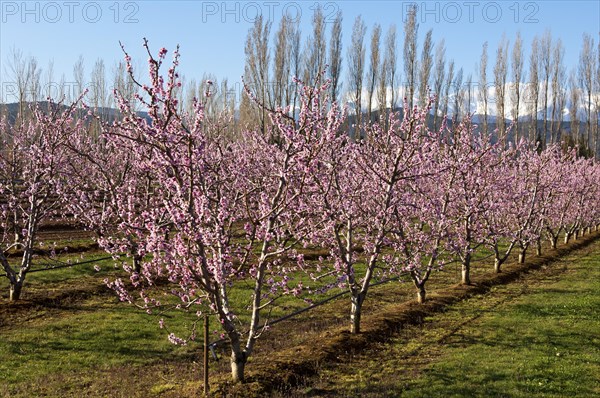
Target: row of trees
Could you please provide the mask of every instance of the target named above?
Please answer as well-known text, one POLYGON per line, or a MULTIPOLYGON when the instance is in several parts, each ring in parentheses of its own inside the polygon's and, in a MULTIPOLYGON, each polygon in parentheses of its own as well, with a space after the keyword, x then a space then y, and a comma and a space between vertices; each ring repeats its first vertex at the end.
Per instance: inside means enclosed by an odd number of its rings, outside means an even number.
MULTIPOLYGON (((332 21, 327 21, 321 8, 317 8, 313 14, 311 29, 303 39, 298 20, 282 17, 276 28, 266 18, 257 18, 246 39, 244 82, 267 108, 290 106, 289 114, 297 116, 300 96, 292 76, 309 83, 327 65, 327 76, 331 81, 328 94, 331 98, 350 105, 351 134, 359 135, 362 118, 374 122, 379 116, 402 105, 400 99, 408 98, 407 110, 415 103, 425 107, 432 92, 435 96, 429 122, 436 131, 444 115, 453 115, 452 120, 455 124, 470 114, 477 113, 480 131, 491 132, 497 127, 502 135, 514 143, 524 136, 532 141, 540 141, 542 146, 563 141, 579 146, 582 155, 600 156, 600 44, 589 33, 583 36, 578 65, 574 70, 567 70, 564 64, 564 46, 560 39, 553 38, 549 30, 534 38, 528 47, 518 33, 511 44, 507 38, 503 38, 495 50, 483 42, 481 61, 471 73, 447 56, 444 39, 436 43, 431 29, 420 40, 417 8, 409 9, 402 35, 393 24, 385 31, 378 23, 372 27, 369 35, 366 24, 360 16, 354 20, 349 49, 342 46, 342 13, 338 13, 332 21), (510 123, 514 124, 509 134, 505 134, 510 123)), ((88 87, 87 102, 100 115, 104 108, 115 107, 109 87, 116 88, 132 102, 137 88, 127 73, 125 64, 121 62, 112 67, 112 79, 107 77, 107 67, 102 59, 97 59, 88 77, 81 56, 75 63, 71 79, 64 76, 56 80, 52 63, 44 71, 34 57, 27 58, 16 49, 7 63, 10 83, 5 88, 6 94, 21 104, 21 115, 25 110, 25 102, 42 100, 50 90, 54 97, 76 98, 88 87)), ((208 89, 207 81, 213 81, 212 96, 205 103, 206 116, 215 118, 225 110, 239 115, 228 128, 228 133, 234 135, 246 127, 258 124, 264 127, 270 123, 267 113, 241 91, 242 86, 206 73, 200 81, 181 77, 182 86, 177 89, 180 111, 193 109, 193 98, 200 96, 208 89)))
MULTIPOLYGON (((560 39, 554 39, 549 30, 533 39, 527 60, 525 54, 525 43, 518 32, 511 47, 509 42, 504 36, 495 51, 495 64, 488 65, 488 42, 483 44, 480 64, 476 66, 477 72, 468 74, 451 59, 447 59, 444 39, 434 44, 432 30, 427 31, 419 48, 419 29, 417 7, 409 9, 404 28, 402 53, 398 55, 400 42, 395 25, 389 27, 384 38, 380 24, 374 24, 368 37, 367 28, 360 15, 354 20, 350 47, 346 50, 347 88, 342 91, 343 61, 341 22, 343 17, 339 12, 331 27, 328 48, 323 15, 319 9, 315 11, 310 32, 302 52, 298 24, 282 18, 271 49, 270 40, 271 23, 258 18, 247 36, 245 80, 253 86, 266 88, 257 96, 274 110, 275 105, 291 106, 291 113, 296 110, 296 95, 282 95, 295 89, 286 76, 300 76, 311 82, 316 70, 323 70, 329 64, 328 76, 331 80, 330 97, 351 105, 354 125, 360 126, 363 116, 374 122, 380 113, 397 109, 399 98, 406 98, 408 112, 416 102, 422 107, 428 103, 431 91, 435 94, 429 123, 436 129, 443 116, 452 114, 454 124, 474 113, 479 115, 480 129, 486 133, 498 129, 501 135, 515 143, 522 137, 541 142, 542 146, 567 140, 581 148, 583 154, 596 157, 600 152, 599 127, 600 113, 600 45, 588 34, 584 35, 577 68, 567 72, 564 63, 564 47, 560 39), (508 120, 515 124, 508 136, 508 120), (567 112, 571 128, 564 123, 567 112)), ((259 110, 243 97, 242 116, 252 122, 257 121, 259 110)), ((260 123, 267 122, 263 113, 260 123)))
MULTIPOLYGON (((102 128, 99 136, 91 135, 72 104, 69 108, 56 104, 32 111, 32 117, 13 124, 2 120, 0 195, 3 249, 0 260, 9 280, 12 300, 17 300, 30 265, 38 227, 47 219, 65 210, 98 234, 100 245, 116 256, 127 255, 133 259, 123 263, 129 279, 106 281, 125 300, 151 313, 171 307, 200 316, 208 312, 216 316, 231 345, 232 380, 243 381, 246 362, 267 325, 269 309, 282 294, 307 298, 333 287, 348 290, 350 298, 350 330, 360 333, 362 308, 373 280, 409 274, 415 285, 419 302, 426 300, 426 284, 433 272, 458 261, 462 270, 462 283, 469 284, 473 253, 484 246, 494 253, 497 273, 514 248, 518 248, 521 263, 531 245, 541 250, 541 240, 547 236, 554 247, 561 233, 568 239, 600 224, 600 165, 554 145, 544 149, 523 139, 513 146, 480 132, 468 118, 449 129, 444 121, 438 130, 430 130, 427 121, 432 102, 412 108, 401 117, 396 112, 364 124, 365 138, 353 139, 343 127, 347 112, 330 99, 331 81, 318 72, 312 85, 296 81, 300 107, 298 118, 290 117, 290 106, 269 110, 260 95, 248 89, 247 94, 269 118, 269 123, 259 124, 235 137, 223 134, 231 120, 227 112, 217 119, 206 117, 206 103, 211 94, 210 89, 193 101, 192 111, 181 110, 178 92, 182 84, 178 74, 179 50, 165 74, 160 73, 167 54, 166 48, 154 56, 145 44, 149 57, 148 82, 137 80, 129 55, 124 58, 127 72, 141 94, 135 95, 150 117, 140 117, 129 99, 116 91, 115 96, 122 118, 108 123, 89 112, 102 128), (306 261, 302 252, 310 247, 324 248, 328 254, 317 261, 306 261), (22 248, 22 263, 13 268, 5 255, 9 248, 22 248)), ((179 344, 194 338, 195 331, 188 337, 169 335, 170 340, 179 344)))

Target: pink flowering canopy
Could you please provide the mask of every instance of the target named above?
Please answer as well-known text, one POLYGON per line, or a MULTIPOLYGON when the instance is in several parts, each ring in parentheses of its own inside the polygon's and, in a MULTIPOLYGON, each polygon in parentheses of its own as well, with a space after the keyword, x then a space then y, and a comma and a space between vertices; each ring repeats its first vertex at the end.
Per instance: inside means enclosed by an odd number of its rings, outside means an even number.
MULTIPOLYGON (((523 257, 528 247, 546 234, 555 241, 561 231, 572 234, 600 223, 600 165, 553 147, 542 150, 524 140, 510 146, 479 133, 470 120, 431 132, 428 125, 429 107, 416 107, 404 115, 392 113, 385 119, 359 127, 365 136, 354 140, 346 133, 346 111, 328 99, 328 83, 320 73, 314 82, 293 81, 300 88, 300 109, 268 108, 249 89, 245 94, 270 116, 267 125, 228 137, 220 133, 233 121, 229 115, 207 118, 206 104, 212 93, 210 80, 203 98, 194 98, 191 109, 184 110, 180 103, 179 49, 173 51, 171 64, 167 65, 168 50, 162 48, 154 55, 145 41, 148 57, 147 80, 136 79, 129 55, 125 52, 126 67, 137 90, 135 99, 149 115, 143 118, 129 99, 114 92, 121 117, 113 122, 102 122, 99 137, 89 136, 68 117, 43 120, 50 126, 68 126, 69 140, 58 139, 50 164, 45 160, 50 154, 31 145, 17 171, 11 172, 13 158, 7 155, 1 184, 4 243, 8 241, 9 223, 26 216, 25 201, 35 192, 57 191, 67 207, 85 225, 96 232, 101 246, 123 261, 126 277, 106 281, 122 298, 155 315, 173 309, 193 318, 190 334, 173 333, 165 316, 158 321, 172 343, 184 344, 196 338, 195 325, 201 315, 210 314, 218 319, 219 331, 230 341, 232 376, 235 381, 244 380, 244 368, 258 338, 269 327, 270 312, 284 294, 310 301, 326 290, 341 288, 350 293, 350 331, 359 333, 363 304, 374 281, 408 274, 417 289, 417 300, 425 301, 426 284, 432 273, 454 262, 461 264, 462 282, 468 284, 473 253, 486 247, 494 252, 497 272, 515 246, 523 257), (17 176, 33 182, 16 196, 5 181, 16 181, 17 176), (308 249, 323 253, 318 260, 304 260, 308 249), (47 172, 60 169, 66 177, 47 172), (32 175, 44 175, 44 185, 32 175), (123 255, 133 257, 133 267, 123 255)), ((49 203, 39 211, 51 214, 58 206, 49 203)), ((34 132, 16 130, 25 139, 34 132)))

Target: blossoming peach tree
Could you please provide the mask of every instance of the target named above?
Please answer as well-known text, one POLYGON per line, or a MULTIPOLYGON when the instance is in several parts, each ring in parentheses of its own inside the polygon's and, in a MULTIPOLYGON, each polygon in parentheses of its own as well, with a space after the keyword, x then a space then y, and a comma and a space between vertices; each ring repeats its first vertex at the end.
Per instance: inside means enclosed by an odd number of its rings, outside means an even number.
POLYGON ((50 101, 33 106, 27 118, 21 118, 11 123, 5 115, 0 120, 0 261, 10 285, 9 300, 14 301, 20 298, 26 277, 32 266, 35 246, 40 225, 53 217, 61 214, 64 205, 65 192, 71 188, 64 173, 69 157, 64 144, 70 137, 80 134, 84 127, 83 120, 76 118, 78 100, 68 106, 50 101), (6 253, 14 247, 20 255, 20 262, 15 266, 10 265, 6 253))
MULTIPOLYGON (((161 49, 155 58, 144 42, 149 56, 149 85, 140 83, 133 76, 130 59, 126 52, 127 67, 140 90, 137 98, 148 109, 149 121, 136 114, 126 99, 117 96, 122 121, 104 133, 108 140, 119 139, 136 157, 135 167, 150 175, 156 200, 153 207, 145 208, 138 216, 144 220, 144 231, 137 242, 145 255, 138 273, 131 268, 129 284, 119 279, 109 282, 123 300, 136 303, 148 311, 158 311, 171 301, 162 294, 167 292, 178 300, 176 308, 201 315, 207 311, 215 314, 231 346, 231 368, 233 381, 243 381, 246 361, 252 353, 255 342, 269 323, 262 320, 265 312, 282 294, 299 295, 303 284, 294 280, 294 273, 304 269, 303 257, 293 249, 306 233, 308 210, 300 199, 307 188, 315 165, 315 151, 322 147, 323 131, 335 121, 335 106, 326 114, 318 101, 327 86, 303 87, 300 115, 298 121, 290 120, 285 109, 271 110, 271 133, 248 131, 233 141, 209 132, 211 126, 205 120, 203 99, 194 99, 193 112, 180 112, 176 92, 180 85, 178 73, 179 51, 175 50, 173 62, 165 78, 159 72, 168 51, 161 49), (157 223, 158 213, 165 214, 169 222, 157 223), (244 299, 231 300, 232 294, 247 295, 244 299), (132 288, 139 289, 141 300, 132 295, 132 288)), ((169 335, 171 342, 182 344, 196 337, 193 330, 189 337, 169 335)))
POLYGON ((320 153, 319 166, 311 176, 314 188, 307 197, 313 209, 312 219, 321 228, 312 228, 311 241, 329 250, 331 272, 337 275, 337 285, 348 290, 350 297, 350 332, 360 333, 362 308, 373 280, 396 276, 408 269, 414 253, 424 251, 430 240, 416 240, 417 232, 406 236, 401 230, 400 223, 415 214, 414 209, 416 194, 411 188, 417 179, 433 174, 433 170, 425 170, 422 166, 431 153, 431 146, 436 144, 435 138, 427 129, 426 116, 429 109, 425 107, 414 111, 401 119, 398 114, 391 114, 388 120, 366 126, 364 138, 354 141, 348 136, 337 131, 324 131, 323 134, 329 134, 330 147, 320 153), (409 256, 406 250, 399 256, 398 247, 414 250, 409 256), (390 253, 389 248, 395 249, 396 254, 390 253))
MULTIPOLYGON (((66 201, 66 206, 80 224, 95 233, 99 246, 118 259, 124 254, 132 259, 133 270, 139 274, 141 270, 141 261, 145 254, 144 249, 139 243, 148 233, 147 223, 162 225, 169 222, 158 201, 160 197, 155 194, 152 176, 148 170, 137 166, 151 155, 147 148, 141 147, 134 151, 130 140, 117 134, 109 134, 125 127, 119 125, 124 122, 118 119, 109 123, 98 119, 98 124, 104 134, 97 136, 86 133, 73 136, 65 145, 71 155, 66 172, 72 187, 66 201)), ((129 123, 126 116, 124 123, 129 123)))
MULTIPOLYGON (((125 266, 129 279, 106 280, 122 299, 160 316, 166 308, 187 312, 197 321, 202 314, 213 313, 231 347, 231 379, 243 382, 245 367, 259 337, 268 326, 270 311, 283 295, 299 295, 341 286, 350 294, 350 330, 359 334, 363 305, 374 279, 410 274, 420 302, 425 301, 425 285, 432 272, 456 258, 461 262, 463 283, 469 283, 472 253, 484 244, 495 248, 497 259, 505 260, 497 247, 504 242, 527 245, 553 220, 554 224, 582 226, 597 222, 597 189, 565 184, 563 191, 577 191, 576 214, 555 219, 548 216, 564 203, 551 201, 560 179, 543 177, 550 163, 563 161, 552 152, 539 154, 528 147, 504 148, 487 137, 477 136, 468 120, 450 132, 444 127, 433 133, 427 127, 428 107, 414 110, 404 117, 392 114, 388 120, 365 126, 365 137, 354 141, 343 130, 345 113, 327 99, 327 82, 321 83, 322 73, 310 85, 299 81, 301 100, 297 119, 287 108, 268 109, 248 89, 246 94, 270 115, 270 122, 259 130, 244 131, 235 138, 218 133, 230 119, 205 117, 206 98, 194 98, 191 111, 183 111, 177 99, 181 84, 177 69, 179 61, 178 48, 166 74, 160 73, 168 52, 163 47, 155 57, 145 42, 148 58, 148 81, 145 85, 134 76, 130 57, 124 49, 127 69, 138 90, 136 98, 146 109, 149 117, 142 117, 128 99, 115 92, 121 119, 105 126, 97 142, 84 137, 65 145, 77 157, 68 164, 81 191, 71 199, 73 212, 101 231, 103 246, 113 253, 131 253, 137 266, 125 266), (300 248, 311 245, 325 248, 330 255, 316 264, 305 262, 300 248), (315 285, 305 286, 299 278, 305 274, 315 285)), ((587 187, 598 181, 598 164, 574 160, 572 181, 584 181, 587 187)), ((172 343, 185 344, 197 336, 193 326, 189 335, 168 334, 172 343)), ((160 327, 169 328, 168 320, 160 318, 160 327)))

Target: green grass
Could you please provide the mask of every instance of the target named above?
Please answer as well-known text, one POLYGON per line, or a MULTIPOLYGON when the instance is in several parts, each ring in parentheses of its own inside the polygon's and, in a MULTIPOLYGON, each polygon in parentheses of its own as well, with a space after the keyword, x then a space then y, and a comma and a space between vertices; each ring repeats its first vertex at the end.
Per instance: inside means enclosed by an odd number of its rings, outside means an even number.
POLYGON ((61 255, 53 259, 43 258, 34 258, 32 270, 27 276, 27 280, 36 283, 40 283, 63 282, 70 279, 74 279, 91 277, 97 279, 101 276, 105 277, 109 275, 114 274, 116 270, 120 269, 120 265, 111 259, 106 259, 109 255, 104 252, 99 251, 90 253, 61 255), (95 264, 100 267, 100 272, 94 269, 95 264), (61 267, 58 269, 51 269, 54 267, 61 267))
POLYGON ((431 317, 423 326, 410 328, 388 345, 382 345, 339 366, 327 367, 314 387, 302 391, 314 396, 413 397, 583 397, 600 396, 600 271, 600 243, 595 243, 591 248, 570 256, 546 270, 532 273, 519 282, 494 288, 489 294, 475 297, 450 307, 447 312, 431 317), (567 267, 564 273, 556 268, 567 267))
MULTIPOLYGON (((38 317, 2 330, 2 342, 0 346, 0 373, 6 383, 19 383, 43 378, 50 374, 76 371, 84 369, 91 370, 126 365, 139 365, 151 362, 160 358, 171 357, 185 353, 187 349, 175 347, 167 341, 165 332, 158 329, 157 319, 124 304, 116 303, 114 299, 105 304, 96 299, 81 305, 60 308, 60 315, 50 314, 46 317, 42 314, 38 317)), ((173 330, 178 331, 186 326, 184 320, 174 320, 169 324, 173 330)))
MULTIPOLYGON (((581 258, 568 257, 569 271, 558 277, 523 290, 522 282, 495 288, 491 293, 454 306, 422 327, 411 328, 392 345, 379 346, 372 352, 355 358, 347 365, 323 369, 321 386, 304 391, 308 395, 322 387, 333 395, 370 396, 439 396, 580 396, 600 391, 591 378, 600 372, 600 337, 595 331, 600 329, 600 321, 596 308, 600 308, 600 261, 589 254, 581 258)), ((3 326, 0 317, 0 396, 79 396, 82 390, 89 396, 114 396, 116 390, 124 396, 170 395, 184 397, 177 377, 156 378, 152 375, 138 376, 147 369, 157 372, 156 363, 169 361, 167 372, 180 372, 182 367, 199 371, 199 343, 193 343, 186 347, 175 347, 167 341, 167 331, 158 328, 158 316, 150 316, 126 303, 119 303, 115 295, 102 290, 102 279, 126 276, 114 260, 103 260, 98 273, 91 264, 29 274, 24 291, 24 299, 37 298, 30 311, 11 314, 3 326), (53 297, 71 290, 75 297, 39 304, 39 300, 48 296, 53 297), (138 377, 145 377, 146 389, 131 395, 138 377), (86 295, 77 296, 77 291, 91 287, 99 288, 86 295), (29 390, 33 387, 46 386, 47 390, 29 390)), ((414 290, 411 283, 395 283, 373 289, 365 305, 377 308, 387 301, 399 301, 398 286, 413 296, 414 290)), ((282 342, 276 344, 268 333, 264 337, 264 348, 255 354, 265 356, 279 345, 293 344, 308 331, 299 327, 303 320, 298 320, 296 333, 289 333, 289 324, 278 335, 282 342)), ((306 306, 305 302, 286 295, 278 300, 270 316, 271 320, 306 306)), ((170 330, 184 337, 196 316, 190 314, 164 318, 170 330)), ((236 309, 248 304, 251 285, 241 282, 234 286, 231 299, 236 309)), ((458 266, 454 265, 433 277, 432 285, 446 286, 459 280, 458 266)), ((68 257, 82 261, 106 256, 101 251, 84 256, 72 254, 68 257)), ((216 372, 227 373, 227 359, 211 363, 216 372)), ((486 262, 475 262, 476 273, 489 273, 492 267, 486 262)), ((348 300, 341 298, 342 316, 346 319, 348 300)), ((8 289, 5 277, 0 283, 3 297, 8 289)), ((306 275, 299 274, 295 277, 312 286, 306 275)), ((195 374, 185 380, 197 382, 199 375, 195 374)), ((243 310, 239 318, 247 320, 248 312, 243 310)), ((596 253, 600 253, 600 244, 594 244, 596 253)), ((365 265, 359 262, 357 269, 361 272, 365 265)), ((213 319, 211 330, 219 330, 213 319)), ((329 295, 340 291, 334 288, 329 295)))
MULTIPOLYGON (((108 291, 103 282, 103 278, 113 279, 117 276, 125 276, 122 269, 111 259, 89 264, 75 265, 71 267, 32 273, 27 277, 22 300, 12 312, 6 298, 1 304, 0 322, 2 338, 0 342, 0 396, 36 396, 28 389, 53 384, 51 396, 61 396, 61 389, 78 383, 92 375, 97 375, 102 372, 114 373, 114 369, 142 367, 160 361, 187 361, 192 350, 198 350, 198 344, 182 347, 175 346, 167 340, 168 331, 184 337, 188 335, 192 322, 197 318, 192 314, 174 317, 164 314, 169 330, 161 330, 157 324, 161 314, 150 315, 126 303, 121 303, 113 292, 108 291), (99 272, 94 269, 95 264, 101 267, 99 272)), ((79 259, 84 261, 106 257, 103 252, 95 252, 79 259)), ((8 291, 8 281, 3 277, 0 283, 3 297, 8 291)))
MULTIPOLYGON (((149 315, 127 303, 120 303, 116 295, 104 287, 103 278, 129 277, 113 259, 32 273, 27 276, 22 296, 23 302, 16 305, 28 304, 32 307, 11 312, 7 301, 8 285, 6 278, 0 279, 0 287, 4 301, 0 303, 7 312, 0 312, 0 373, 1 377, 0 396, 29 396, 27 389, 47 384, 50 394, 56 394, 74 384, 80 384, 88 375, 106 372, 114 375, 120 368, 141 369, 161 361, 186 364, 197 370, 202 338, 201 324, 197 325, 196 340, 185 347, 174 346, 166 339, 170 331, 181 337, 188 336, 194 321, 198 321, 194 314, 183 314, 179 311, 168 311, 164 314, 149 315), (164 316, 168 330, 160 329, 157 322, 164 316), (95 264, 100 267, 100 272, 94 269, 95 264), (67 375, 64 379, 55 375, 67 375)), ((276 301, 272 311, 265 311, 262 318, 271 320, 307 306, 301 299, 290 296, 284 296, 276 301)), ((245 307, 250 304, 251 284, 240 282, 232 289, 230 298, 235 307, 242 309, 239 318, 247 323, 250 314, 245 307)), ((57 258, 62 262, 71 259, 73 263, 107 257, 104 252, 62 255, 57 258)), ((158 394, 174 389, 172 381, 156 380, 156 384, 148 392, 158 394)), ((211 321, 211 341, 217 340, 222 331, 214 317, 211 321)), ((174 302, 178 299, 158 293, 162 302, 174 302)), ((211 365, 216 368, 227 367, 227 359, 211 365)), ((307 285, 310 279, 305 275, 294 275, 307 285)), ((119 380, 110 383, 119 384, 119 380)))
MULTIPOLYGON (((577 259, 565 277, 548 286, 540 285, 513 302, 483 315, 477 322, 450 340, 443 357, 425 369, 422 376, 410 383, 408 396, 452 396, 571 397, 576 396, 585 397, 600 395, 600 283, 600 262, 596 254, 577 259)), ((467 317, 477 310, 477 305, 465 303, 462 311, 467 317)))

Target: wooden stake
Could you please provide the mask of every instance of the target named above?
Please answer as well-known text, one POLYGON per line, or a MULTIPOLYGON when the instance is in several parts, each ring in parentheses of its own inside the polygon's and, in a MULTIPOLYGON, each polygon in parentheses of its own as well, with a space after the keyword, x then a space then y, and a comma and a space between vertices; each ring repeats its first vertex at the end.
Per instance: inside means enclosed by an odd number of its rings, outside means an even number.
POLYGON ((204 345, 203 349, 204 353, 203 364, 204 396, 208 397, 209 391, 209 370, 208 366, 209 344, 209 319, 207 313, 204 316, 204 345))

